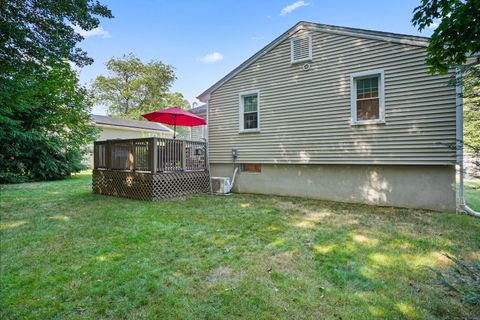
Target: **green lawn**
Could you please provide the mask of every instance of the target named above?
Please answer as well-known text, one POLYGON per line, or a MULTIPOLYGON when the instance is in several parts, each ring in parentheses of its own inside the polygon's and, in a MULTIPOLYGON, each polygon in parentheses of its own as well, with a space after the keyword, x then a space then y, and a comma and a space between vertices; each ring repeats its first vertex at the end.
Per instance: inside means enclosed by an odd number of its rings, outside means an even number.
POLYGON ((448 262, 441 253, 449 253, 470 261, 480 260, 480 220, 466 215, 415 210, 386 208, 282 197, 245 195, 217 196, 200 195, 178 200, 155 202, 141 202, 91 194, 91 175, 80 175, 65 181, 4 186, 1 191, 1 231, 0 319, 133 319, 137 318, 188 319, 350 319, 392 318, 396 319, 474 318, 480 316, 480 307, 463 303, 460 297, 439 285, 433 274, 426 266, 445 268, 448 262))
POLYGON ((473 209, 477 211, 480 211, 480 179, 476 179, 478 180, 469 180, 465 181, 465 199, 468 205, 473 209))

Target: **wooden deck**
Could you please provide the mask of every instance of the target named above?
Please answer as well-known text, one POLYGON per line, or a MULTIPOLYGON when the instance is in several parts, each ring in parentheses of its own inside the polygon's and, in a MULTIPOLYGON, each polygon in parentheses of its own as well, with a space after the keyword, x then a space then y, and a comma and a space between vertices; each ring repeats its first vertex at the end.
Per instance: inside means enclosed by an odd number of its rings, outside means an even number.
POLYGON ((93 181, 92 185, 94 193, 143 200, 156 200, 176 197, 209 191, 209 177, 205 142, 160 138, 142 138, 140 139, 130 139, 99 141, 94 143, 94 160, 93 181))

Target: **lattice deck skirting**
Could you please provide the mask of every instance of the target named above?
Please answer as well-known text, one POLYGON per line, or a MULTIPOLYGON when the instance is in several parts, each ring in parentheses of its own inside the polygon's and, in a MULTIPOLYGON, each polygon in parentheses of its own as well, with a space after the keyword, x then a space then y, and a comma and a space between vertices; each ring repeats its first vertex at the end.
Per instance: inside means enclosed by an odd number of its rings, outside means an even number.
POLYGON ((146 200, 150 201, 177 197, 209 191, 209 178, 208 171, 194 171, 180 172, 158 173, 154 174, 150 173, 145 173, 118 171, 111 170, 93 170, 93 181, 92 183, 93 193, 98 194, 109 195, 140 200, 146 200))

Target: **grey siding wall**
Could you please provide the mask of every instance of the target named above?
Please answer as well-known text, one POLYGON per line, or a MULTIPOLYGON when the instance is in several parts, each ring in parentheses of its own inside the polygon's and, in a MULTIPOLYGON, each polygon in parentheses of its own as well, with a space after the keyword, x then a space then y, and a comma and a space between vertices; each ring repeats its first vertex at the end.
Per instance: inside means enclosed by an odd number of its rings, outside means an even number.
POLYGON ((190 132, 190 139, 194 141, 200 141, 204 138, 206 138, 206 133, 205 135, 207 128, 206 130, 205 126, 197 126, 195 127, 191 127, 190 132))
POLYGON ((290 40, 284 41, 247 68, 229 80, 211 94, 208 105, 210 159, 212 163, 231 163, 231 149, 235 147, 239 150, 238 162, 254 162, 278 164, 436 164, 451 164, 455 162, 455 152, 445 144, 455 143, 455 88, 447 86, 450 75, 434 76, 427 74, 427 68, 424 63, 425 48, 346 36, 310 31, 313 37, 313 59, 310 70, 302 71, 302 64, 290 65, 290 40), (351 125, 350 94, 350 73, 383 68, 385 75, 385 105, 386 123, 381 125, 351 125), (239 92, 260 89, 261 133, 239 133, 239 92))

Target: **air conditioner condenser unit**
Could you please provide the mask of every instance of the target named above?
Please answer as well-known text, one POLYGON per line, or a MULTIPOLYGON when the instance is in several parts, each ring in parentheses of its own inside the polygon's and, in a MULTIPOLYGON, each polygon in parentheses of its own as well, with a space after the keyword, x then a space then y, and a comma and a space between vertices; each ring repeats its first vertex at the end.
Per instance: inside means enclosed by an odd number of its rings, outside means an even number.
POLYGON ((212 190, 214 193, 221 194, 225 194, 229 193, 231 189, 230 178, 231 177, 211 177, 212 190))

